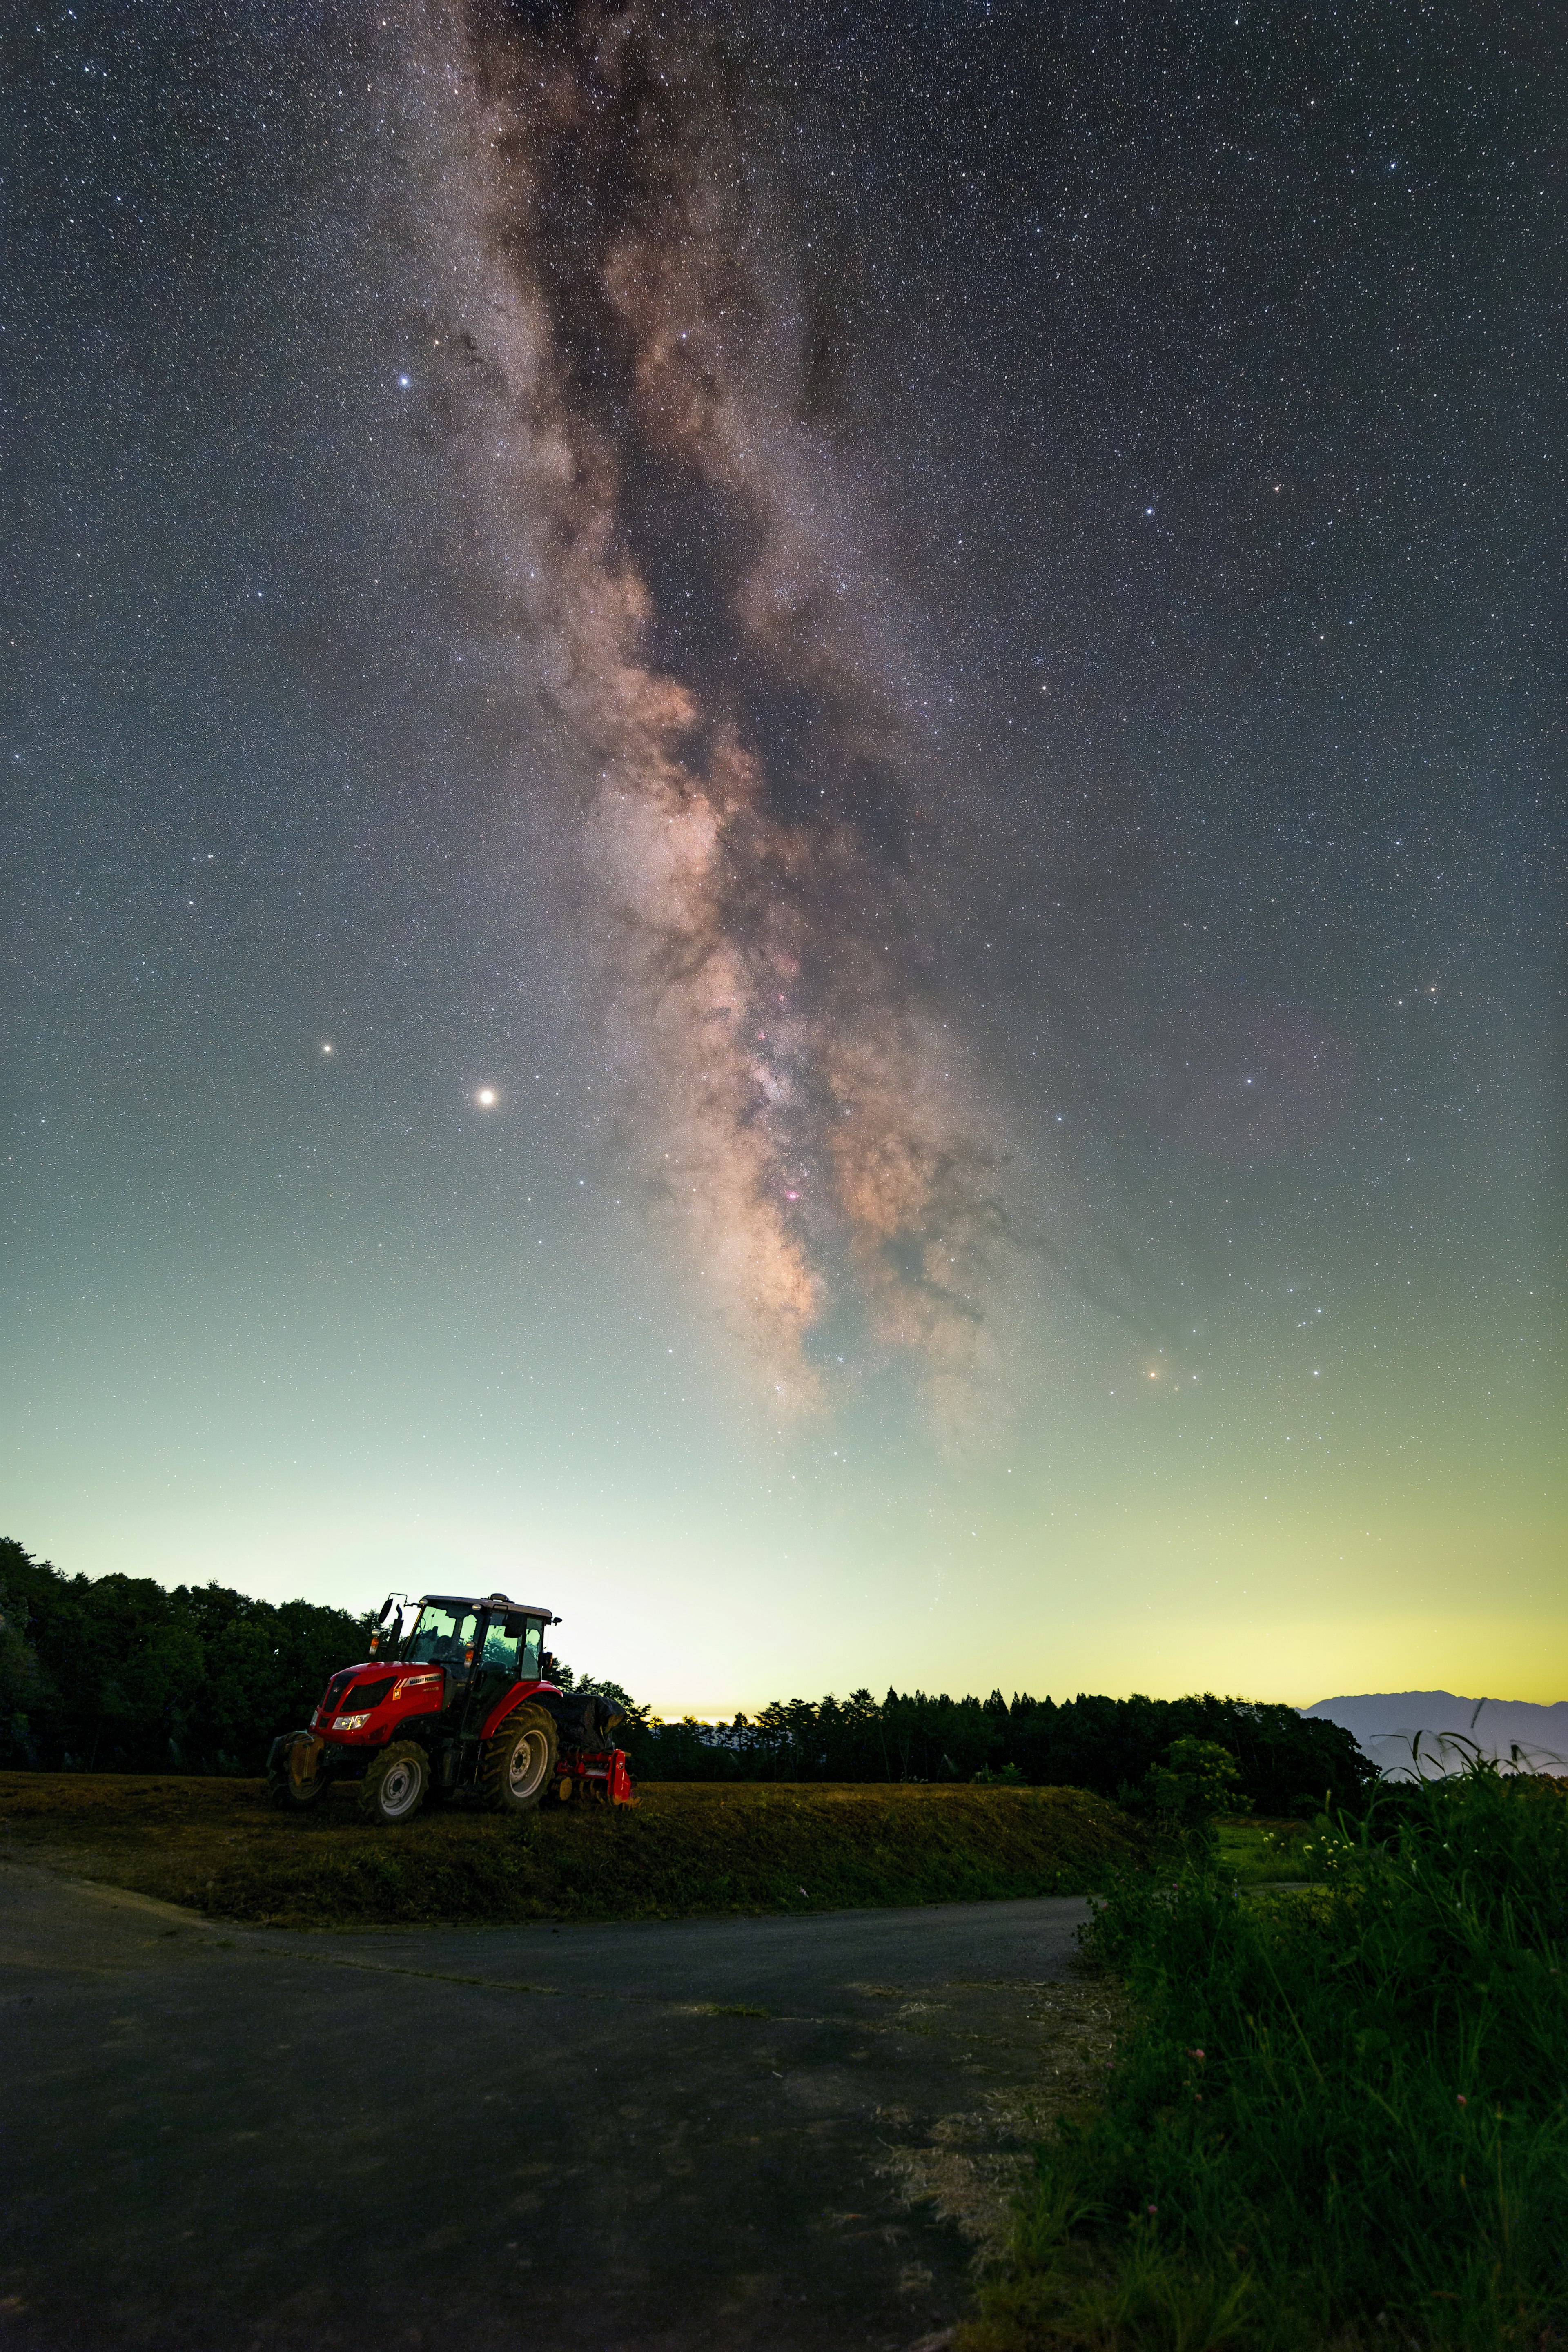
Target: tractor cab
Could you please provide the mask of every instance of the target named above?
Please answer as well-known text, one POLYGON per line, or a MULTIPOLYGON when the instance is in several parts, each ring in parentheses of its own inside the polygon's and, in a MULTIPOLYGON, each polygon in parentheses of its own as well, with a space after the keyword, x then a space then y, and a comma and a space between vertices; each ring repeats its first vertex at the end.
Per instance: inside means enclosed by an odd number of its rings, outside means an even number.
POLYGON ((501 1700, 514 1691, 520 1696, 548 1682, 542 1666, 544 1630, 557 1621, 550 1611, 494 1593, 485 1596, 426 1595, 412 1602, 400 1594, 388 1595, 369 1643, 373 1664, 441 1670, 440 1714, 456 1727, 476 1735, 501 1700))
POLYGON ((372 1658, 406 1664, 440 1664, 458 1682, 506 1673, 512 1681, 540 1682, 545 1627, 558 1621, 547 1611, 514 1602, 501 1593, 483 1597, 426 1596, 411 1604, 402 1595, 389 1595, 369 1643, 372 1658))

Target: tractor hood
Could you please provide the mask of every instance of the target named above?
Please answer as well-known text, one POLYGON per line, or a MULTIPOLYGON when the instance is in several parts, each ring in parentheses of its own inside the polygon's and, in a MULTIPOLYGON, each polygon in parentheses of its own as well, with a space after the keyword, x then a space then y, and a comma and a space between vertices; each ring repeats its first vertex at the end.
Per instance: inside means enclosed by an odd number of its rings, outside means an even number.
POLYGON ((360 1728, 368 1718, 385 1709, 388 1715, 441 1711, 450 1696, 448 1672, 438 1665, 418 1664, 398 1671, 373 1660, 341 1671, 332 1677, 315 1717, 315 1728, 324 1732, 335 1727, 360 1728), (341 1723, 344 1716, 359 1718, 353 1726, 341 1723))

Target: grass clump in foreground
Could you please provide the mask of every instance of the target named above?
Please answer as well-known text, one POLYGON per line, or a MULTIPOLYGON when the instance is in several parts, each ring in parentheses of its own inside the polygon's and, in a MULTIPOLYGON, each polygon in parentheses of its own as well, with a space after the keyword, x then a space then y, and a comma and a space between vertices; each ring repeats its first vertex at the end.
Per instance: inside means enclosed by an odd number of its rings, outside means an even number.
POLYGON ((983 2289, 981 2319, 959 2334, 964 2352, 1031 2352, 1042 2347, 1139 2347, 1139 2352, 1293 2352, 1293 2347, 1454 2347, 1454 2352, 1568 2346, 1568 2010, 1563 1972, 1568 1932, 1568 1788, 1478 1766, 1461 1778, 1384 1792, 1365 1822, 1314 1841, 1321 1883, 1300 1892, 1242 1895, 1203 1845, 1174 1877, 1123 1885, 1096 1910, 1089 1953, 1125 1981, 1138 2016, 1097 2113, 1058 2130, 1021 2206, 1009 2264, 983 2289))
POLYGON ((631 1813, 552 1802, 517 1822, 460 1805, 426 1812, 400 1829, 372 1828, 357 1821, 352 1790, 334 1790, 317 1814, 301 1817, 273 1812, 259 1783, 168 1777, 0 1774, 0 1850, 228 1918, 287 1926, 363 1926, 435 1921, 671 1917, 719 1912, 790 1912, 1085 1892, 1105 1885, 1141 1853, 1140 1833, 1112 1804, 1079 1790, 883 1786, 653 1784, 631 1813))

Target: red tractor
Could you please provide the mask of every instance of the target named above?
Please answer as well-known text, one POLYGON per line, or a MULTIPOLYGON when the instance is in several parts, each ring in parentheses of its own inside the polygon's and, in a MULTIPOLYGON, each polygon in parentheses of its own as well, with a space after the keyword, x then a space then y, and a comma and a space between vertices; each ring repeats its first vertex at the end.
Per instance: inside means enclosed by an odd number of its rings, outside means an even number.
POLYGON ((407 1822, 426 1801, 473 1790, 495 1810, 520 1813, 533 1810, 552 1788, 559 1799, 593 1795, 620 1806, 637 1802, 625 1754, 606 1740, 623 1711, 596 1694, 564 1694, 551 1678, 554 1664, 542 1643, 552 1613, 494 1593, 485 1596, 388 1597, 370 1642, 371 1658, 334 1674, 307 1730, 283 1734, 273 1744, 267 1767, 271 1801, 290 1811, 314 1806, 334 1781, 355 1781, 362 1817, 382 1825, 407 1822))

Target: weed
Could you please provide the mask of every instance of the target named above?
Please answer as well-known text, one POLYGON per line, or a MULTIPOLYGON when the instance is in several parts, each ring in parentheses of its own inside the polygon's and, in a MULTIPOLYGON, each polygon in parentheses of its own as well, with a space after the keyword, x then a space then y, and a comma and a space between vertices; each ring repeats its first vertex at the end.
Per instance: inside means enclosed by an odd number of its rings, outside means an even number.
POLYGON ((1126 1881, 1098 1908, 1089 1947, 1126 1982, 1140 2013, 1099 2112, 1042 2149, 1006 2270, 987 2287, 969 2347, 1129 2346, 1145 2352, 1289 2352, 1292 2347, 1393 2343, 1472 2352, 1563 2344, 1568 2299, 1562 2215, 1568 2207, 1568 2015, 1561 1973, 1568 1931, 1568 1804, 1561 1789, 1474 1764, 1465 1776, 1380 1797, 1364 1822, 1323 1818, 1308 1857, 1316 1886, 1248 1896, 1201 1850, 1157 1883, 1126 1881))

